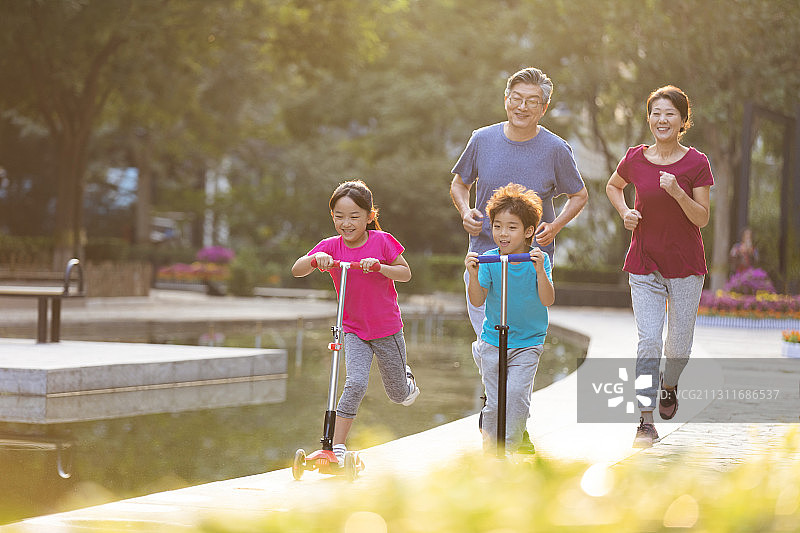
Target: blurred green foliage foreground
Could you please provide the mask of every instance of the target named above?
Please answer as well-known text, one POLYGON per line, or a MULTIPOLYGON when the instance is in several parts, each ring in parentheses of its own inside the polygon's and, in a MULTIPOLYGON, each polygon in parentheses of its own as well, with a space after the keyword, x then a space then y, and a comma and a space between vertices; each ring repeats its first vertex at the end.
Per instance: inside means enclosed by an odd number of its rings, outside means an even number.
POLYGON ((422 479, 401 476, 386 479, 366 489, 343 483, 331 491, 337 494, 328 506, 311 510, 276 512, 266 519, 233 521, 228 517, 222 522, 205 524, 203 531, 216 533, 273 532, 411 533, 478 532, 506 533, 530 531, 597 531, 602 532, 686 530, 712 532, 797 531, 800 526, 800 440, 795 430, 780 444, 761 456, 725 472, 708 467, 701 452, 677 454, 656 464, 654 456, 638 456, 615 466, 555 462, 538 458, 529 462, 499 461, 489 456, 473 456, 459 459, 422 479))

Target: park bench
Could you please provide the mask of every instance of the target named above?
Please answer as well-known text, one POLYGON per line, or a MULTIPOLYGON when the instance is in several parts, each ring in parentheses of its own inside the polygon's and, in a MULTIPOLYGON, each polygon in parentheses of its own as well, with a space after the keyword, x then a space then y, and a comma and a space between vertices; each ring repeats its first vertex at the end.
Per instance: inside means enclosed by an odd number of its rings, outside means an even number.
MULTIPOLYGON (((63 278, 63 285, 32 285, 27 283, 31 279, 27 276, 22 275, 13 281, 23 280, 26 284, 0 284, 0 296, 38 298, 37 343, 60 342, 61 300, 65 298, 85 297, 85 290, 82 267, 78 259, 72 259, 68 260, 63 278), (73 271, 78 274, 78 286, 77 291, 73 290, 70 284, 73 271), (50 333, 48 341, 48 311, 51 307, 50 333)), ((46 279, 50 276, 39 276, 46 279)))

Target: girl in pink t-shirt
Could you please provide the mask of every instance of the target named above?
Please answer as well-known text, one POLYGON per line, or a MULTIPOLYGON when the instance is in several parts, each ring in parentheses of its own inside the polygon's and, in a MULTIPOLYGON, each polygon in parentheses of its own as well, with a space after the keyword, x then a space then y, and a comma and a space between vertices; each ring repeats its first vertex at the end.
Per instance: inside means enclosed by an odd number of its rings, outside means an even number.
POLYGON ((338 235, 324 239, 305 255, 299 258, 292 267, 292 274, 296 277, 306 276, 314 270, 311 263, 314 258, 320 270, 329 270, 338 295, 341 270, 333 267, 334 259, 359 264, 348 270, 343 319, 346 377, 344 389, 338 403, 332 450, 341 462, 346 452, 345 441, 367 389, 370 369, 373 357, 377 360, 386 393, 393 402, 408 406, 412 404, 420 392, 410 368, 406 363, 406 350, 401 316, 394 281, 405 282, 411 280, 411 269, 402 255, 404 248, 391 234, 381 231, 377 220, 378 210, 374 205, 371 191, 362 180, 344 182, 336 188, 329 202, 330 212, 338 235), (379 272, 370 272, 376 263, 381 265, 379 272))

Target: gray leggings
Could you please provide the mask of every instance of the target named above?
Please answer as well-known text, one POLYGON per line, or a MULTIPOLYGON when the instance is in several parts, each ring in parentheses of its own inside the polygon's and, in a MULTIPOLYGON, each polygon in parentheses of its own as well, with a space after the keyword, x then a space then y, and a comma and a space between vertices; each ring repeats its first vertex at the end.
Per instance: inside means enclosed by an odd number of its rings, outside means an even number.
MULTIPOLYGON (((543 344, 531 347, 508 349, 507 356, 508 366, 506 408, 506 446, 510 449, 516 448, 521 442, 527 419, 530 415, 531 398, 535 376, 543 349, 543 344)), ((486 393, 486 404, 482 410, 482 432, 485 450, 494 449, 497 433, 499 348, 480 340, 478 346, 480 364, 479 368, 486 393)))
POLYGON ((637 351, 636 378, 648 375, 652 377, 651 383, 647 386, 636 388, 637 395, 649 400, 649 404, 640 397, 638 403, 640 411, 652 411, 655 406, 659 383, 659 369, 662 352, 666 358, 663 378, 664 384, 670 387, 676 386, 683 370, 688 362, 692 347, 695 322, 704 280, 703 275, 694 275, 683 278, 664 278, 658 271, 647 275, 630 274, 629 279, 634 317, 636 322, 639 338, 637 351), (666 315, 667 328, 666 343, 662 339, 666 315))
POLYGON ((402 330, 390 336, 365 341, 353 333, 345 333, 344 345, 346 372, 346 379, 343 392, 337 406, 337 415, 344 418, 355 418, 359 407, 367 391, 373 355, 377 360, 384 387, 389 399, 395 403, 402 403, 410 392, 406 374, 406 347, 402 330))

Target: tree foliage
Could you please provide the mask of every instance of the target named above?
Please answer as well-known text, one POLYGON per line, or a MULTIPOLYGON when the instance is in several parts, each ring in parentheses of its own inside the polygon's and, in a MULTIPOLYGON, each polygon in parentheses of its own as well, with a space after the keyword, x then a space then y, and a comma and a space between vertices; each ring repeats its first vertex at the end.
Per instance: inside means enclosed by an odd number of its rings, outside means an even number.
MULTIPOLYGON (((800 92, 800 68, 792 45, 800 36, 800 7, 795 1, 677 0, 672 2, 611 0, 395 1, 236 0, 214 2, 1 0, 4 16, 0 21, 0 67, 19 75, 0 80, 5 136, 26 149, 2 151, 9 185, 22 175, 33 176, 38 192, 55 183, 58 201, 52 229, 78 228, 70 221, 87 175, 100 180, 107 166, 136 166, 140 173, 137 232, 145 232, 152 205, 156 210, 192 212, 198 227, 206 209, 229 224, 233 246, 259 249, 263 259, 286 262, 332 232, 326 201, 337 182, 349 177, 363 178, 374 191, 384 225, 412 252, 463 252, 466 236, 448 198, 449 172, 473 129, 503 119, 502 95, 506 77, 521 66, 538 65, 553 78, 557 87, 543 125, 600 155, 594 168, 578 158, 587 180, 606 181, 627 146, 650 141, 643 104, 650 91, 669 82, 684 88, 693 100, 695 124, 685 140, 710 156, 717 184, 713 192, 713 227, 704 232, 714 247, 713 264, 724 264, 729 244, 731 181, 739 167, 742 105, 747 99, 790 115, 800 92), (208 203, 203 185, 208 174, 224 175, 232 186, 208 203), (49 175, 23 155, 44 143, 49 147, 49 175)), ((618 264, 627 238, 603 196, 602 185, 591 184, 592 196, 585 213, 558 237, 575 261, 618 264)), ((18 232, 20 215, 4 225, 18 232)), ((30 210, 48 218, 47 207, 30 210)))

